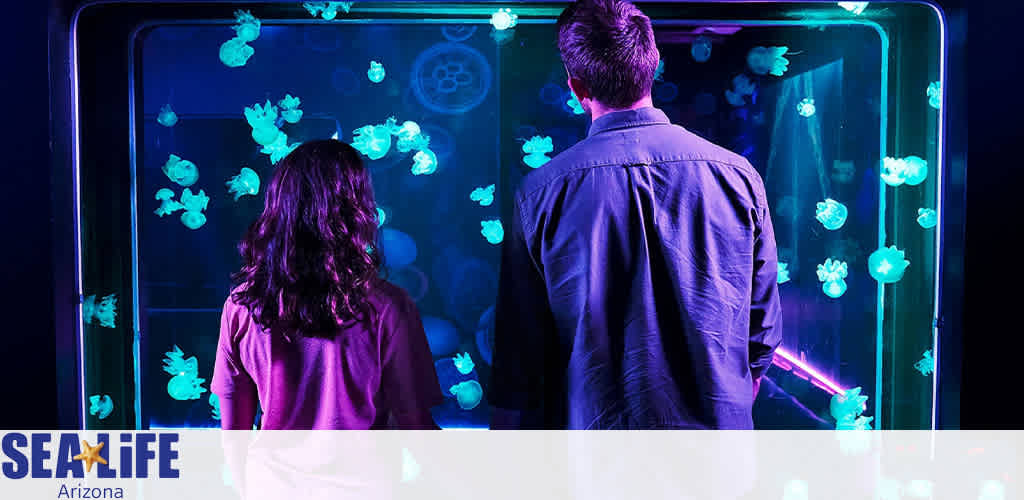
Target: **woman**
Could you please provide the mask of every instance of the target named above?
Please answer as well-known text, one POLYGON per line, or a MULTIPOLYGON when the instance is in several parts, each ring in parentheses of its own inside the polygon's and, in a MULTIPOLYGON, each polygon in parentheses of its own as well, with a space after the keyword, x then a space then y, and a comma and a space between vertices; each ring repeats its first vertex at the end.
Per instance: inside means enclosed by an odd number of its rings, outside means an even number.
POLYGON ((376 247, 376 207, 369 176, 354 148, 333 139, 303 144, 279 163, 266 193, 266 207, 240 244, 243 266, 235 276, 238 285, 225 303, 211 391, 220 397, 222 429, 252 429, 258 403, 263 410, 261 429, 372 429, 376 428, 437 429, 428 410, 443 400, 422 324, 415 304, 404 291, 378 277, 382 261, 376 247))

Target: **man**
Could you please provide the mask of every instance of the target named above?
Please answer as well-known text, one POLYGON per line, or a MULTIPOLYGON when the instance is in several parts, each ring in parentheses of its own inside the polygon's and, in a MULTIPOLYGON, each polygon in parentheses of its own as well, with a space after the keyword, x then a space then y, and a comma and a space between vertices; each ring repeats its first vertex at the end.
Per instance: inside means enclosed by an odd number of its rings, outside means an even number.
POLYGON ((571 4, 558 19, 558 43, 570 87, 593 120, 587 137, 526 177, 515 196, 513 217, 507 220, 496 319, 495 355, 489 401, 495 408, 493 428, 646 429, 750 429, 757 386, 781 340, 776 245, 762 179, 747 160, 670 123, 665 114, 651 105, 652 78, 660 57, 649 18, 625 0, 593 0, 571 4))

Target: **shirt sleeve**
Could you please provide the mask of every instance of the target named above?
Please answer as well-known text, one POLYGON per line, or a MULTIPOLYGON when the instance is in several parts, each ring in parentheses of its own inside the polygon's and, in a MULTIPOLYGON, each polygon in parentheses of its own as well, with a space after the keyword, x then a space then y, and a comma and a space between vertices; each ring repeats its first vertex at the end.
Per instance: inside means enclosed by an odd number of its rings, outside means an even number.
POLYGON ((755 238, 750 325, 749 355, 751 374, 754 379, 760 378, 771 365, 775 351, 782 341, 781 314, 781 305, 778 290, 778 258, 774 231, 768 206, 764 205, 754 210, 758 218, 755 238))
POLYGON ((382 349, 381 401, 390 410, 397 413, 405 413, 429 409, 444 401, 427 339, 418 310, 413 300, 403 292, 401 298, 386 307, 382 313, 383 342, 382 349))
POLYGON ((521 206, 517 202, 505 229, 505 237, 503 241, 498 295, 495 310, 495 331, 492 372, 488 401, 494 407, 512 410, 535 410, 541 407, 543 398, 545 355, 555 355, 545 352, 544 345, 554 336, 552 315, 547 297, 547 289, 540 269, 532 255, 524 229, 521 206))
POLYGON ((230 298, 225 302, 222 312, 218 342, 213 375, 210 386, 211 392, 221 397, 228 398, 240 391, 247 391, 251 394, 255 394, 256 388, 254 381, 243 366, 235 339, 241 336, 241 328, 248 328, 247 324, 243 325, 242 318, 237 314, 239 306, 235 305, 230 298))

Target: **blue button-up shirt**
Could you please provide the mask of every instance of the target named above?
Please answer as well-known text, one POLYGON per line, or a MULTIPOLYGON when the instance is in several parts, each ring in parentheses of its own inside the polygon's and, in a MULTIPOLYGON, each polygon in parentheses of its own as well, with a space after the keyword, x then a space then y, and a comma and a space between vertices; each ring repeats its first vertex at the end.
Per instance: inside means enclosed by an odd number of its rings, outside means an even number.
POLYGON ((516 194, 512 219, 506 220, 496 321, 494 361, 488 400, 496 407, 523 411, 528 427, 575 429, 752 428, 753 382, 765 372, 781 339, 776 246, 763 181, 747 160, 672 124, 662 111, 651 107, 602 115, 591 124, 588 137, 526 176, 516 194))

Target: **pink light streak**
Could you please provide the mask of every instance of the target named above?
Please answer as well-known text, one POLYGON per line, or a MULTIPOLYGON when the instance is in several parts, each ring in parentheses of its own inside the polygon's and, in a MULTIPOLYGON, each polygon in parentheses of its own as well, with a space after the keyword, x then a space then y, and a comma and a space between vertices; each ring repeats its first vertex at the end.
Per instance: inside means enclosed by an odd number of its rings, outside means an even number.
MULTIPOLYGON (((812 383, 833 395, 837 393, 843 393, 846 391, 835 382, 823 375, 812 367, 784 349, 780 347, 775 351, 775 364, 784 369, 792 369, 794 366, 814 379, 812 383)), ((798 372, 796 375, 801 376, 798 372)))

